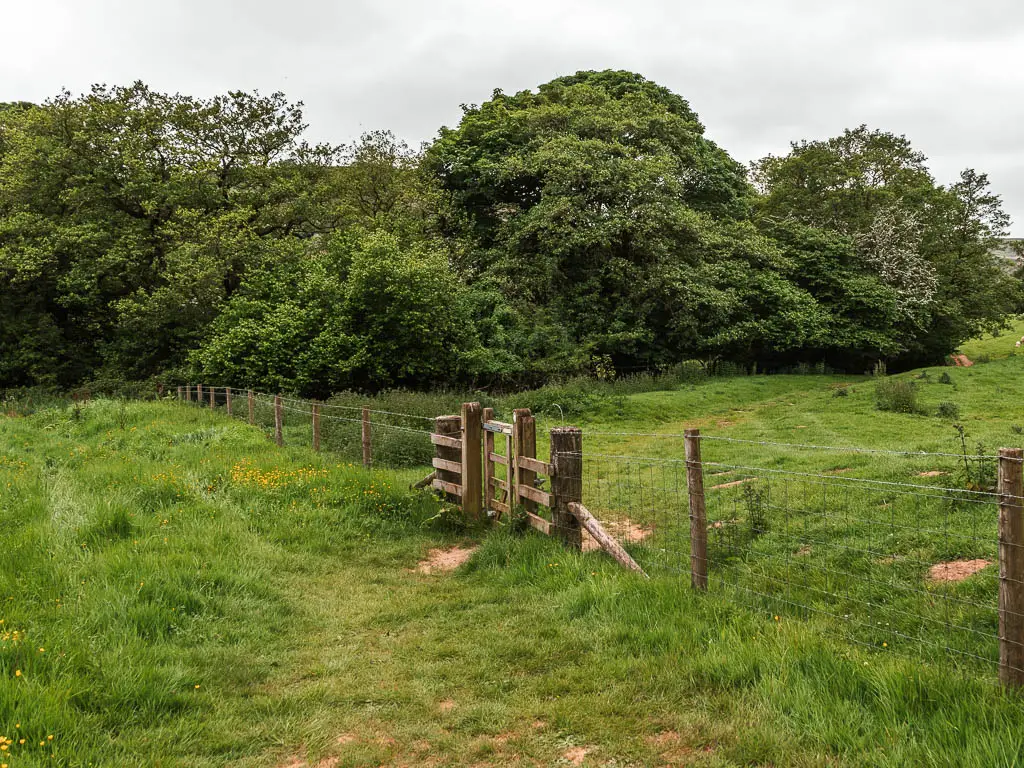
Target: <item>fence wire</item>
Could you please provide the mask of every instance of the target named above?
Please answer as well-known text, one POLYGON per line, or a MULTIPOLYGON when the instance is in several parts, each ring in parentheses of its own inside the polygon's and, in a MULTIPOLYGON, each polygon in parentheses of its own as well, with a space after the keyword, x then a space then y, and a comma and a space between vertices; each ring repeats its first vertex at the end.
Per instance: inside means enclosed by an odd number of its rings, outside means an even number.
MULTIPOLYGON (((696 469, 704 493, 707 586, 778 621, 804 619, 850 642, 883 653, 896 653, 930 663, 942 656, 955 667, 994 679, 1000 663, 999 546, 998 511, 1001 498, 995 488, 998 457, 821 446, 700 436, 702 461, 696 469)), ((677 440, 674 457, 645 457, 580 451, 572 479, 580 486, 584 505, 650 574, 675 574, 687 589, 693 572, 691 493, 682 442, 677 440)), ((373 464, 384 466, 429 466, 436 451, 430 440, 434 417, 370 409, 373 464)), ((338 404, 319 404, 321 446, 356 463, 361 460, 363 408, 338 404)), ((282 397, 285 444, 311 444, 313 401, 282 397)), ((272 436, 275 428, 273 395, 253 393, 252 420, 272 436)), ((549 521, 549 532, 558 535, 576 525, 525 497, 520 505, 549 521)), ((496 466, 493 499, 507 504, 510 500, 506 469, 496 466)), ((233 416, 249 419, 249 403, 246 390, 231 390, 233 416)), ((553 491, 551 478, 540 475, 529 483, 545 494, 553 491)), ((217 387, 212 398, 215 409, 226 408, 226 390, 217 387)), ((203 402, 196 403, 194 386, 190 391, 192 404, 210 408, 210 388, 203 386, 203 402)), ((584 549, 598 548, 594 538, 583 532, 584 549)), ((495 440, 494 454, 505 455, 504 439, 495 440)))
MULTIPOLYGON (((950 479, 963 477, 964 455, 927 454, 932 471, 923 473, 910 462, 902 469, 908 481, 864 479, 847 475, 844 470, 795 471, 716 461, 715 441, 703 443, 701 473, 706 516, 708 586, 778 620, 816 619, 848 641, 882 652, 906 654, 928 662, 943 654, 955 665, 988 675, 999 667, 998 495, 994 488, 996 461, 988 456, 968 456, 968 477, 982 480, 973 488, 956 488, 950 479)), ((622 541, 649 572, 675 573, 689 581, 691 570, 691 520, 686 460, 599 454, 583 452, 583 504, 622 541)))
MULTIPOLYGON (((353 464, 361 463, 363 458, 362 445, 363 407, 331 403, 315 403, 311 400, 281 396, 282 436, 285 445, 312 445, 314 404, 319 407, 320 443, 321 450, 328 451, 353 464)), ((396 468, 429 465, 434 452, 430 437, 435 417, 375 409, 366 409, 369 417, 372 462, 374 466, 396 468)), ((249 420, 249 390, 202 385, 201 400, 197 400, 197 385, 182 388, 184 400, 196 407, 211 408, 211 391, 214 409, 221 412, 227 411, 228 390, 231 394, 231 416, 243 420, 249 420)), ((275 435, 275 395, 252 391, 252 421, 271 437, 275 435)))

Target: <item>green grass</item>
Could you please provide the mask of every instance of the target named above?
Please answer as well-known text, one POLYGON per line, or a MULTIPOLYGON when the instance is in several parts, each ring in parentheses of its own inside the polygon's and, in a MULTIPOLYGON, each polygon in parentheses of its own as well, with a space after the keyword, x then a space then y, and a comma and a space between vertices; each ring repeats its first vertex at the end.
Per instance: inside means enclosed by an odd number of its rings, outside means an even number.
POLYGON ((1003 330, 997 335, 989 334, 965 343, 961 346, 960 351, 973 361, 980 359, 998 359, 1020 354, 1019 348, 1015 347, 1015 342, 1024 338, 1024 317, 1020 317, 1011 321, 1008 328, 1003 330))
MULTIPOLYGON (((301 423, 289 426, 289 448, 277 449, 260 430, 216 414, 171 404, 94 401, 80 410, 52 406, 24 418, 0 418, 0 734, 14 741, 0 763, 21 766, 272 766, 337 758, 337 765, 564 765, 585 750, 584 765, 1022 765, 1021 700, 994 685, 989 669, 958 668, 939 655, 852 644, 836 635, 836 620, 814 611, 772 613, 724 588, 697 595, 671 569, 653 567, 650 582, 624 572, 600 554, 571 554, 552 540, 497 531, 446 532, 431 523, 439 506, 428 496, 403 490, 419 470, 369 473, 302 447, 309 437, 301 423), (482 542, 472 561, 453 574, 421 575, 415 565, 433 546, 482 542)), ((678 459, 683 426, 740 438, 947 451, 954 447, 951 424, 936 417, 878 412, 868 378, 783 376, 718 379, 669 391, 605 397, 585 426, 588 453, 678 459), (656 433, 673 437, 618 436, 602 432, 656 433)), ((972 439, 992 446, 1022 442, 1009 425, 1022 422, 1020 361, 1012 358, 950 373, 954 384, 939 384, 940 368, 919 383, 923 405, 955 400, 972 439)), ((911 479, 932 461, 707 442, 705 460, 797 471, 851 470, 842 476, 911 479)), ((771 575, 772 557, 792 546, 776 518, 757 539, 751 586, 771 575)), ((658 501, 682 498, 662 477, 661 492, 618 512, 648 523, 670 520, 658 501)), ((916 561, 949 554, 926 535, 895 568, 917 577, 916 561)), ((811 564, 836 565, 825 547, 790 588, 809 595, 818 578, 811 564)), ((599 460, 585 492, 610 500, 599 460)), ((863 542, 864 530, 854 527, 807 532, 863 542)), ((989 581, 966 581, 963 594, 982 600, 989 581)), ((656 567, 654 547, 633 546, 635 556, 656 567)), ((758 506, 730 488, 744 516, 758 506)), ((725 548, 721 573, 738 569, 725 548)))

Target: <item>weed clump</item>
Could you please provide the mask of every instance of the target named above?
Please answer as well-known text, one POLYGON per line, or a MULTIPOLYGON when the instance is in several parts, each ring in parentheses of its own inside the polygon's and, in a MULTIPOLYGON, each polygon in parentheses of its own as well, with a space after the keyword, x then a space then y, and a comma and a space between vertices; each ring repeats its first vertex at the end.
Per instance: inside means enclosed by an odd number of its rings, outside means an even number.
POLYGON ((940 418, 955 420, 959 419, 960 415, 960 409, 957 403, 950 401, 944 401, 938 405, 936 415, 940 418))
POLYGON ((875 385, 875 392, 876 406, 879 410, 897 413, 916 414, 922 413, 922 409, 918 402, 918 390, 915 382, 888 378, 880 378, 875 385))
POLYGON ((944 371, 939 379, 939 384, 952 385, 953 381, 951 377, 948 372, 944 371))

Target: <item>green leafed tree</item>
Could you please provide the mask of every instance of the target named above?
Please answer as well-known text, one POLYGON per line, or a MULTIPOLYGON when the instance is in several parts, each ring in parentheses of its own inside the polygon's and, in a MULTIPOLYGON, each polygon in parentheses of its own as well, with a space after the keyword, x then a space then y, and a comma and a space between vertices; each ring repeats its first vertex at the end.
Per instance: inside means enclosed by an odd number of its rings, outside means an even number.
POLYGON ((466 107, 458 128, 444 129, 425 155, 422 166, 440 189, 437 229, 453 243, 454 261, 469 284, 491 299, 479 302, 477 320, 488 344, 504 344, 524 366, 527 379, 585 367, 592 355, 611 355, 616 367, 655 365, 702 353, 754 355, 774 345, 794 346, 820 326, 813 298, 777 277, 775 247, 746 224, 752 193, 743 168, 704 135, 704 127, 683 98, 631 72, 580 72, 511 96, 498 92, 481 106, 466 107), (721 324, 742 321, 742 329, 726 328, 721 324))
POLYGON ((301 105, 289 104, 281 94, 266 96, 236 92, 206 100, 160 94, 138 82, 130 87, 97 87, 81 98, 65 93, 38 107, 0 112, 0 290, 5 294, 0 311, 16 313, 3 319, 0 345, 13 351, 5 360, 2 383, 72 383, 107 368, 117 375, 136 378, 182 363, 261 250, 253 244, 263 238, 306 238, 329 225, 329 171, 335 151, 302 143, 301 105), (46 329, 48 343, 10 331, 18 321, 46 329))
POLYGON ((895 326, 875 328, 889 337, 889 342, 878 347, 879 354, 904 365, 936 363, 967 339, 998 326, 1011 308, 1018 288, 993 255, 999 237, 1004 235, 1009 222, 985 175, 966 169, 958 182, 949 186, 938 185, 927 168, 925 155, 914 149, 906 137, 861 126, 832 139, 794 143, 788 156, 769 156, 752 165, 751 177, 761 195, 754 210, 766 232, 791 223, 845 236, 853 241, 857 260, 852 266, 862 277, 878 279, 893 295, 897 321, 895 326))
POLYGON ((341 390, 375 390, 395 386, 422 389, 473 376, 483 355, 469 317, 466 293, 443 255, 418 246, 402 246, 393 234, 351 232, 308 243, 276 244, 277 255, 250 271, 214 322, 208 339, 193 355, 194 362, 208 380, 232 382, 239 386, 264 387, 322 397, 341 390))

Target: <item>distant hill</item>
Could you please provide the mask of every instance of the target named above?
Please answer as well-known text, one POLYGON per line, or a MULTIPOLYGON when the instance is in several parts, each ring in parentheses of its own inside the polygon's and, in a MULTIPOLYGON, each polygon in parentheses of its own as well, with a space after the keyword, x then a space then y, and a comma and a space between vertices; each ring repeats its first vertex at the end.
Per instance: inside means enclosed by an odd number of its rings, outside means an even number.
POLYGON ((1000 240, 1000 244, 993 250, 996 255, 1015 266, 1019 260, 1024 256, 1024 238, 1007 237, 1000 240))

